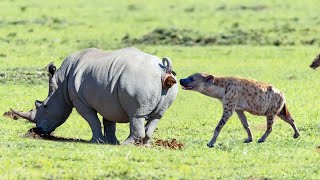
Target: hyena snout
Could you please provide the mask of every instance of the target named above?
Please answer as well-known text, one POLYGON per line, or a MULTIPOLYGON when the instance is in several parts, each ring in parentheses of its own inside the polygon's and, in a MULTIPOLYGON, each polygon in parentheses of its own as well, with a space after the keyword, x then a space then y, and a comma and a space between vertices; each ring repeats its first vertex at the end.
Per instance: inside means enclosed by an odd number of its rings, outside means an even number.
POLYGON ((187 86, 188 83, 187 83, 186 79, 180 79, 180 81, 179 79, 180 85, 185 86, 187 86))
POLYGON ((194 81, 190 80, 190 78, 186 78, 184 79, 180 79, 180 83, 183 89, 186 90, 190 90, 194 88, 194 87, 190 84, 194 81))

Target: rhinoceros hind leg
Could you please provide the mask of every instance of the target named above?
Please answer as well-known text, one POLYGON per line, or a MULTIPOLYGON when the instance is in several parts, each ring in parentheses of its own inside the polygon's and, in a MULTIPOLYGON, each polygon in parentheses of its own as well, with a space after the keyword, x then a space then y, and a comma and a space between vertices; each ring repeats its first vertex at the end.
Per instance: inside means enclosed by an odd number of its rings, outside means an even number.
POLYGON ((103 118, 104 134, 105 140, 106 138, 106 143, 109 144, 115 145, 119 145, 119 142, 117 138, 115 133, 116 131, 116 123, 108 120, 104 118, 103 118))
POLYGON ((128 145, 133 144, 138 145, 143 144, 143 140, 145 137, 145 129, 144 124, 145 118, 141 117, 134 117, 130 119, 130 134, 127 139, 123 142, 123 145, 128 145))
POLYGON ((159 119, 151 119, 149 120, 148 120, 145 126, 145 132, 146 134, 144 140, 143 138, 143 142, 144 146, 148 147, 152 146, 150 144, 150 140, 152 135, 156 128, 159 121, 159 119))

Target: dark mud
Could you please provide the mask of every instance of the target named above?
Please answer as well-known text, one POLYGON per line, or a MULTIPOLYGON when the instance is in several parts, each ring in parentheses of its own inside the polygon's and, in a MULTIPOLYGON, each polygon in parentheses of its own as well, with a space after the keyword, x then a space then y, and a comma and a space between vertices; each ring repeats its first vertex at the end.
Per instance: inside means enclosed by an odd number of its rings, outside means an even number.
POLYGON ((21 84, 23 83, 36 85, 41 84, 48 83, 48 74, 45 68, 31 68, 27 67, 29 68, 14 68, 0 69, 0 84, 12 83, 15 84, 21 84))
MULTIPOLYGON (((43 15, 38 18, 32 19, 23 19, 11 21, 0 21, 0 27, 3 26, 8 26, 27 25, 46 25, 51 27, 58 26, 56 25, 61 26, 77 25, 80 23, 68 21, 69 20, 55 17, 49 17, 45 15, 43 15)), ((23 8, 21 9, 25 9, 27 8, 23 8)))
POLYGON ((292 37, 291 33, 299 31, 297 29, 292 27, 288 24, 280 25, 275 25, 274 27, 267 29, 268 28, 260 29, 247 29, 241 28, 238 23, 234 23, 231 27, 227 28, 224 32, 219 32, 207 34, 201 33, 201 32, 189 29, 165 28, 157 28, 146 34, 140 37, 132 37, 128 34, 122 38, 122 43, 128 45, 142 44, 151 45, 171 45, 194 46, 221 45, 270 45, 274 46, 289 45, 320 45, 320 40, 316 37, 312 38, 304 36, 301 36, 301 39, 297 39, 292 37))
POLYGON ((251 6, 244 5, 240 5, 227 7, 227 6, 223 4, 223 5, 218 6, 216 9, 216 10, 221 11, 257 11, 255 12, 266 10, 268 7, 264 5, 249 5, 251 6))

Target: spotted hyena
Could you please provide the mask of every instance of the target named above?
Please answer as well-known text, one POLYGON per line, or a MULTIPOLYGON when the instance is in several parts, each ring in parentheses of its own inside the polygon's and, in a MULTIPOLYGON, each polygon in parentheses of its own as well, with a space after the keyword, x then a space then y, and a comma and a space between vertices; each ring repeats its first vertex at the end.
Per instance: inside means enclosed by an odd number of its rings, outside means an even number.
POLYGON ((247 133, 248 137, 244 142, 247 143, 252 142, 252 134, 244 112, 245 111, 255 115, 266 116, 267 118, 267 130, 257 142, 264 142, 272 130, 272 125, 276 116, 279 117, 291 125, 294 131, 294 138, 297 138, 300 134, 291 116, 285 103, 285 98, 283 93, 270 85, 250 79, 235 77, 220 77, 211 75, 204 73, 196 73, 184 79, 179 79, 183 89, 196 91, 211 97, 219 99, 223 105, 223 113, 220 121, 216 127, 212 138, 207 145, 213 147, 221 130, 235 110, 243 126, 247 133))
POLYGON ((311 68, 315 69, 319 67, 320 65, 320 54, 318 54, 315 58, 310 66, 311 68))

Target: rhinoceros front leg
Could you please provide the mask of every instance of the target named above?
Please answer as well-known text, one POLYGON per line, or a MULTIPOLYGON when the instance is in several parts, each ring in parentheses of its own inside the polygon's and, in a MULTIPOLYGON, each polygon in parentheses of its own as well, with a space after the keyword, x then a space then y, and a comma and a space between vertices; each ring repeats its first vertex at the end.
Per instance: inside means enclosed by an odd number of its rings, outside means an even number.
POLYGON ((91 138, 90 142, 97 143, 105 143, 105 140, 103 135, 102 134, 102 129, 100 120, 98 119, 97 112, 93 109, 84 105, 84 104, 79 101, 74 101, 73 104, 76 109, 81 116, 87 121, 92 131, 92 140, 91 138))
POLYGON ((145 126, 145 135, 146 133, 144 140, 143 138, 143 143, 146 147, 150 147, 151 146, 150 143, 150 139, 156 128, 159 121, 159 119, 151 119, 149 120, 148 120, 146 125, 145 126))
POLYGON ((112 144, 114 145, 119 144, 119 140, 118 142, 115 132, 116 132, 116 123, 108 120, 104 118, 103 117, 104 132, 104 136, 106 140, 106 141, 108 144, 112 144))
POLYGON ((144 124, 145 118, 135 117, 133 118, 131 118, 130 125, 130 134, 127 139, 123 142, 123 145, 136 144, 142 144, 142 140, 144 139, 145 135, 145 129, 144 124))

